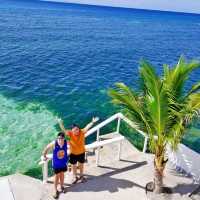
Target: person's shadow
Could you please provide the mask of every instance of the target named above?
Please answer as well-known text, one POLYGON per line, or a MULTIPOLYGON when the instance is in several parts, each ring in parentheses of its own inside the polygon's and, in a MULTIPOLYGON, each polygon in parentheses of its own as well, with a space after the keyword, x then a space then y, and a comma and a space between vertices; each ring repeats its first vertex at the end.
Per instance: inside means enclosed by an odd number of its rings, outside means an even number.
POLYGON ((146 160, 142 162, 134 163, 134 164, 127 167, 125 167, 121 169, 117 169, 104 166, 100 166, 103 168, 106 168, 113 169, 113 171, 107 173, 99 176, 88 176, 88 180, 87 182, 83 184, 79 183, 68 188, 68 192, 79 192, 90 191, 97 192, 104 191, 108 191, 111 193, 113 193, 119 191, 120 188, 123 189, 135 187, 138 187, 142 189, 145 189, 145 187, 131 181, 124 179, 120 179, 112 177, 111 176, 124 172, 129 171, 127 170, 132 170, 147 164, 146 160))
POLYGON ((198 194, 200 195, 200 185, 198 184, 186 184, 182 183, 181 185, 180 183, 178 184, 174 187, 172 188, 174 193, 179 193, 181 195, 191 194, 190 196, 192 196, 192 194, 198 194))

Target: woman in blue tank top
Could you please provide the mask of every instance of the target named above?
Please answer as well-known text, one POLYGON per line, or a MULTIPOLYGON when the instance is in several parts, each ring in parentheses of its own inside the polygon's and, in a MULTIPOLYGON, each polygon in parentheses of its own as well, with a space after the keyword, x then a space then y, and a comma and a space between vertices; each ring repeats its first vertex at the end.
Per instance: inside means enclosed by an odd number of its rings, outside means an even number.
POLYGON ((48 151, 51 149, 53 149, 53 154, 52 165, 55 175, 54 185, 55 193, 53 196, 56 200, 59 196, 59 193, 57 188, 59 181, 60 183, 62 192, 65 192, 64 183, 64 172, 68 171, 67 170, 68 155, 67 154, 67 142, 65 139, 65 134, 62 132, 61 132, 57 135, 57 139, 51 143, 47 145, 43 152, 44 160, 48 159, 47 158, 46 156, 48 151))

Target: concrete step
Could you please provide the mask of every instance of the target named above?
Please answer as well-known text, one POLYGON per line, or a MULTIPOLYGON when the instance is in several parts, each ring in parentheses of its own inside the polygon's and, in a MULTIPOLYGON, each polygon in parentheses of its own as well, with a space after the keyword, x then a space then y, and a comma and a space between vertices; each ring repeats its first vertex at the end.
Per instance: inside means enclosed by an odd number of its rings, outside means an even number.
POLYGON ((0 189, 1 199, 8 200, 14 200, 14 198, 11 186, 10 187, 9 179, 7 178, 3 179, 0 179, 0 189))
MULTIPOLYGON (((0 198, 0 199, 4 200, 42 200, 49 200, 49 198, 51 198, 43 184, 42 181, 39 180, 31 177, 20 174, 14 174, 0 179, 0 183, 2 181, 8 180, 9 182, 10 190, 8 193, 8 189, 4 188, 5 189, 3 193, 0 192, 1 196, 2 194, 5 195, 10 195, 10 197, 8 198, 1 198, 2 196, 0 198), (11 198, 11 194, 10 191, 12 191, 12 195, 13 199, 11 198)), ((1 189, 1 185, 0 187, 1 189)))

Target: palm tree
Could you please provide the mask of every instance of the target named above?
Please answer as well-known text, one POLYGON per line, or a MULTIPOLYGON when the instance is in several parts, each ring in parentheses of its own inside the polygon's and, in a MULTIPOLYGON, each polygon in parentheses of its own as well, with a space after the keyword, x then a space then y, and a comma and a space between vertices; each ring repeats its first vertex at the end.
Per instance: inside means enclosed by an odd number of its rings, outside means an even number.
POLYGON ((187 63, 182 56, 178 61, 177 65, 171 68, 167 65, 163 65, 163 75, 158 77, 152 65, 146 61, 142 61, 140 65, 141 89, 137 91, 127 86, 123 83, 116 83, 114 88, 109 89, 108 93, 111 97, 113 103, 119 105, 123 110, 124 114, 137 124, 138 130, 148 134, 150 151, 155 154, 154 159, 154 175, 155 193, 161 193, 163 184, 163 174, 167 160, 166 155, 166 146, 170 144, 172 150, 176 150, 182 138, 186 131, 187 126, 191 124, 194 119, 200 115, 200 92, 197 91, 200 89, 200 81, 191 87, 190 91, 185 91, 185 85, 186 81, 193 70, 200 67, 200 62, 194 61, 187 63))

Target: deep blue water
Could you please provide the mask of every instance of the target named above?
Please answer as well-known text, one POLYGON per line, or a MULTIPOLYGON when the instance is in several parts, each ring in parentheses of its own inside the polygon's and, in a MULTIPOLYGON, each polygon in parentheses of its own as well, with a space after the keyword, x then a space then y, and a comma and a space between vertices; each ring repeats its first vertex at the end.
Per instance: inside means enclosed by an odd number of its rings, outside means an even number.
MULTIPOLYGON (((52 139, 56 131, 55 122, 55 117, 59 116, 65 119, 66 127, 73 122, 77 122, 83 125, 95 114, 104 119, 117 111, 111 104, 106 92, 116 82, 124 82, 130 86, 137 87, 138 73, 138 63, 143 57, 155 65, 158 73, 162 73, 162 64, 166 63, 171 65, 176 63, 181 54, 188 59, 200 59, 200 15, 127 9, 54 3, 34 1, 20 1, 0 0, 0 108, 1 112, 0 133, 0 174, 11 173, 16 170, 29 170, 36 166, 36 161, 44 145, 52 139), (30 156, 34 159, 27 165, 27 160, 30 156), (8 167, 10 161, 14 164, 8 167), (10 156, 5 158, 5 154, 10 156)), ((188 87, 200 79, 200 70, 196 70, 188 83, 188 87)), ((200 143, 199 139, 196 147, 200 143)))

